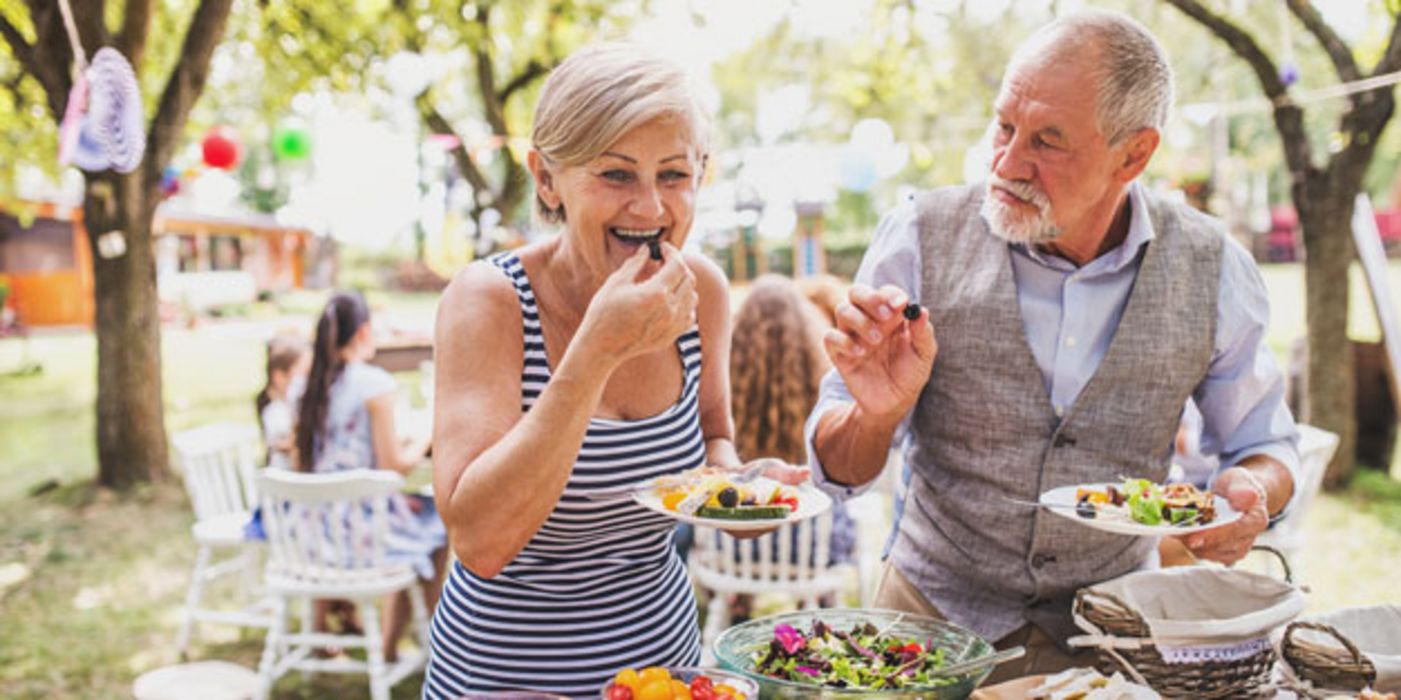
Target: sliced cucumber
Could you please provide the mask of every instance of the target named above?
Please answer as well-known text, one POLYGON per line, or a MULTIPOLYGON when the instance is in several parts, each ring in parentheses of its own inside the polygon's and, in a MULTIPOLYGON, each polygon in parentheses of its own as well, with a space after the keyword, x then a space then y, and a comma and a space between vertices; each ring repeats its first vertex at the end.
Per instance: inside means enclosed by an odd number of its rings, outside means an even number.
POLYGON ((705 506, 700 508, 696 513, 697 517, 721 519, 740 520, 784 519, 793 511, 788 505, 779 505, 777 506, 743 506, 730 508, 705 506))

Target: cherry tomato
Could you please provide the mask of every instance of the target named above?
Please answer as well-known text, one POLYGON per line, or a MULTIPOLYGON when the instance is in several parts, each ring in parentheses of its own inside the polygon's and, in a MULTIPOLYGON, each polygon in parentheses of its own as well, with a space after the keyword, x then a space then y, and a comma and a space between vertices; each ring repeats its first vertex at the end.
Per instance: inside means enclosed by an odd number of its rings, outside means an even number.
POLYGON ((642 684, 638 674, 633 668, 627 668, 617 673, 614 679, 614 684, 620 686, 626 687, 630 692, 635 693, 639 690, 642 684))
POLYGON ((691 692, 691 700, 716 700, 716 696, 712 687, 708 685, 700 686, 692 685, 691 692))
POLYGON ((640 672, 640 680, 644 685, 653 681, 661 680, 662 681, 668 681, 672 680, 669 672, 666 668, 652 666, 645 668, 640 672))
POLYGON ((639 692, 635 695, 635 700, 673 700, 673 693, 670 679, 655 679, 657 680, 646 681, 639 692))
POLYGON ((680 680, 673 679, 671 682, 672 697, 676 700, 693 700, 690 690, 686 683, 680 680))
POLYGON ((629 687, 615 683, 609 687, 607 694, 607 700, 633 700, 633 693, 629 687))
POLYGON ((713 687, 712 681, 706 675, 698 675, 691 680, 690 689, 693 695, 699 690, 703 688, 708 690, 713 687))

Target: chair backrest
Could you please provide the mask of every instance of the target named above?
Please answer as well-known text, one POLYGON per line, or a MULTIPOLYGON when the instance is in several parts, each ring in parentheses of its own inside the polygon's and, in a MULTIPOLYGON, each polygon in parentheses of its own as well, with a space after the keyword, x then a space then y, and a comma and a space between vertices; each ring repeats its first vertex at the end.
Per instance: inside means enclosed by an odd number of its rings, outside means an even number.
POLYGON ((774 531, 756 538, 741 540, 704 527, 696 528, 695 543, 691 552, 689 565, 694 569, 701 568, 736 581, 773 582, 785 581, 797 585, 814 580, 828 572, 833 515, 830 509, 821 515, 781 527, 774 531))
POLYGON ((197 519, 203 520, 230 513, 250 511, 256 500, 255 477, 262 455, 260 432, 254 424, 216 423, 176 433, 171 439, 178 465, 197 519))
POLYGON ((1303 514, 1307 512, 1312 502, 1320 489, 1327 467, 1338 447, 1340 439, 1338 435, 1307 424, 1298 424, 1300 436, 1298 447, 1300 458, 1299 481, 1296 485, 1297 495, 1289 515, 1285 520, 1276 526, 1288 533, 1296 532, 1300 528, 1303 514))
POLYGON ((386 566, 386 545, 390 498, 403 487, 403 478, 395 472, 365 469, 322 474, 265 469, 258 478, 263 525, 268 537, 269 569, 280 576, 310 583, 345 583, 354 581, 356 574, 386 566))

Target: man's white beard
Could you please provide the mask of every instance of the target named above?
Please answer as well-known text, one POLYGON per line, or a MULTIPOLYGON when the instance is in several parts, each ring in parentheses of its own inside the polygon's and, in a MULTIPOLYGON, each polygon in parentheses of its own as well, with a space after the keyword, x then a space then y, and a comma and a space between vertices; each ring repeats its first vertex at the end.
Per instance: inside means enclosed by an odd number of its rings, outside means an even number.
POLYGON ((995 235, 1011 243, 1032 244, 1048 242, 1060 236, 1063 229, 1053 221, 1050 203, 1044 193, 1028 183, 1006 180, 990 174, 986 187, 986 193, 980 209, 980 214, 995 235), (993 192, 994 185, 1007 190, 1036 207, 1039 211, 1034 215, 1030 215, 1001 201, 993 192))

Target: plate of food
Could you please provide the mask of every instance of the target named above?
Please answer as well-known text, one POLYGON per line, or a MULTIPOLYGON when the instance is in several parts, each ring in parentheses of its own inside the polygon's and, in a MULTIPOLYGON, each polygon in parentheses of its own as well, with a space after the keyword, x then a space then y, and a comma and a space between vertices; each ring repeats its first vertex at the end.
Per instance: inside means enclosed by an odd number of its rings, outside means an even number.
POLYGON ((658 479, 632 492, 633 499, 642 506, 680 521, 713 528, 735 531, 765 530, 814 517, 831 507, 831 498, 809 484, 790 486, 760 475, 745 479, 743 475, 718 467, 702 467, 658 479))
POLYGON ((1225 498, 1185 483, 1158 484, 1146 479, 1126 479, 1117 483, 1071 485, 1049 490, 1041 495, 1039 503, 1054 513, 1099 530, 1120 534, 1146 536, 1179 535, 1220 527, 1239 519, 1241 513, 1233 509, 1225 498))

